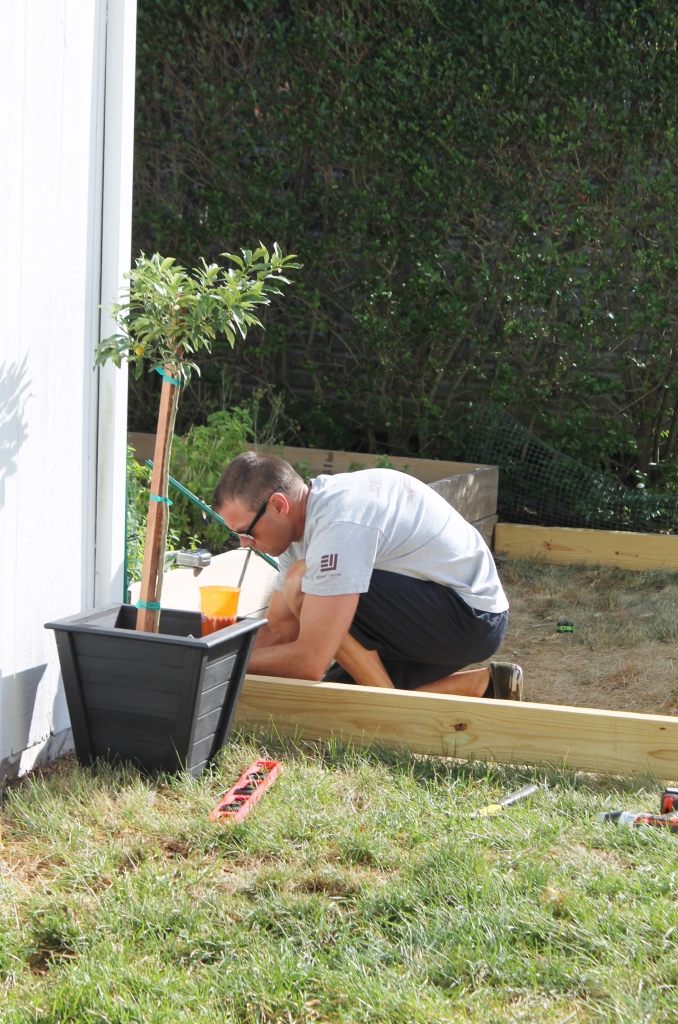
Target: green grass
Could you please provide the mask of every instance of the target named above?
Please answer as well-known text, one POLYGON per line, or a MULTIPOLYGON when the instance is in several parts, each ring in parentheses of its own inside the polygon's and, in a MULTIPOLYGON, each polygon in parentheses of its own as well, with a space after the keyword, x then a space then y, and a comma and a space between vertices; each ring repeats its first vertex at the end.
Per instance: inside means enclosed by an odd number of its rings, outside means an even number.
POLYGON ((242 741, 227 748, 217 770, 197 781, 187 778, 144 779, 130 770, 80 770, 70 758, 5 795, 0 813, 0 1021, 4 1022, 76 1022, 84 1024, 162 1024, 229 1022, 388 1022, 394 1024, 453 1022, 677 1021, 678 1017, 678 836, 594 824, 592 815, 603 807, 657 807, 658 786, 563 773, 501 768, 341 749, 281 747, 284 773, 245 823, 236 827, 211 824, 206 816, 220 794, 265 747, 242 741), (534 777, 545 785, 536 797, 496 818, 471 819, 470 812, 534 777))

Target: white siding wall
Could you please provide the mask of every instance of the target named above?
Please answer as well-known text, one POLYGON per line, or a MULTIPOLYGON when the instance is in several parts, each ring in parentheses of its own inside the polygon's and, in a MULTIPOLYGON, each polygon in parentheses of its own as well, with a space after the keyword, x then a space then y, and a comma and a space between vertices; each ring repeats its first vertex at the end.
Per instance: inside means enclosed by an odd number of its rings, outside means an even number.
POLYGON ((135 0, 1 0, 0 51, 0 271, 3 295, 0 329, 0 777, 22 771, 64 741, 69 726, 52 632, 43 630, 43 623, 91 607, 96 599, 122 598, 126 374, 112 370, 102 376, 103 401, 99 401, 99 376, 91 368, 100 326, 99 301, 112 299, 129 258, 133 68, 135 0), (109 122, 114 144, 104 151, 109 122))

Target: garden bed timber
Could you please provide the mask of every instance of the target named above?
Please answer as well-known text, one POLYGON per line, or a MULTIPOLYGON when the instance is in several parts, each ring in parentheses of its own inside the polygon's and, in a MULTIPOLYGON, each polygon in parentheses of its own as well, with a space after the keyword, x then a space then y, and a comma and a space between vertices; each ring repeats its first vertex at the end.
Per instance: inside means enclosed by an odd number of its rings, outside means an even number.
POLYGON ((559 527, 546 527, 507 523, 498 523, 495 532, 495 551, 511 559, 539 558, 544 562, 565 565, 574 564, 609 565, 617 568, 639 570, 655 569, 678 570, 678 536, 662 534, 559 527))
MULTIPOLYGON (((390 456, 387 461, 398 470, 406 472, 425 483, 442 496, 469 522, 476 527, 490 547, 497 518, 498 467, 479 464, 390 456)), ((383 456, 338 451, 292 447, 267 447, 248 445, 249 449, 263 451, 282 456, 303 475, 331 475, 347 471, 351 468, 373 468, 383 461, 383 456)), ((128 442, 135 452, 136 459, 142 464, 153 457, 155 434, 129 433, 128 442)))
POLYGON ((236 723, 240 729, 257 727, 276 735, 307 741, 326 741, 333 738, 360 746, 402 747, 415 753, 510 764, 549 765, 614 774, 651 774, 662 780, 678 777, 678 719, 662 716, 457 696, 247 675, 237 711, 236 723))

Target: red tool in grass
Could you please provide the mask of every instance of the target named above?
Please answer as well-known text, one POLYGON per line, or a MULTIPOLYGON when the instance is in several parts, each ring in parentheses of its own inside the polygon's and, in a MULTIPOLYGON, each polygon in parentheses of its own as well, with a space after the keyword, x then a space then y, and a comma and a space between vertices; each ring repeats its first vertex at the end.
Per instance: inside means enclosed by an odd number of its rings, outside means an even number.
POLYGON ((249 813, 264 793, 272 784, 278 776, 282 768, 282 761, 256 760, 246 771, 229 791, 223 795, 209 815, 211 822, 226 821, 236 823, 242 821, 249 813))
POLYGON ((673 812, 678 812, 678 789, 672 788, 666 788, 662 794, 660 802, 660 811, 662 815, 670 814, 673 812))

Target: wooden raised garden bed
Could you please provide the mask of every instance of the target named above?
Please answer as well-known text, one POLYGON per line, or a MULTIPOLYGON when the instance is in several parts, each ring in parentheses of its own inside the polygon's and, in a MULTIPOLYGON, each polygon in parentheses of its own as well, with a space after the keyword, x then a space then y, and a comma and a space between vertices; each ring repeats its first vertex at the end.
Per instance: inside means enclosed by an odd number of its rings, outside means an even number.
POLYGON ((237 726, 242 729, 257 728, 278 735, 311 742, 335 739, 360 746, 400 747, 419 754, 525 765, 543 765, 594 772, 644 775, 672 781, 678 780, 678 717, 467 697, 248 675, 237 710, 237 726))
MULTIPOLYGON (((458 512, 480 532, 486 542, 491 547, 494 527, 497 521, 498 467, 484 465, 393 456, 389 456, 389 460, 398 471, 405 472, 428 485, 447 500, 458 512)), ((330 475, 347 472, 352 465, 367 469, 374 468, 378 463, 380 456, 347 452, 291 447, 265 449, 260 446, 258 450, 279 454, 294 466, 301 467, 306 466, 313 476, 324 474, 330 475)))
POLYGON ((172 772, 185 768, 196 777, 228 739, 257 629, 267 620, 249 618, 202 638, 200 612, 162 609, 159 634, 136 632, 136 607, 116 604, 45 624, 55 633, 76 751, 80 764, 91 764, 96 758, 111 762, 130 762, 144 770, 172 772))
POLYGON ((495 535, 495 550, 511 559, 538 558, 546 562, 557 564, 600 564, 641 571, 661 568, 674 572, 678 570, 678 536, 661 534, 560 527, 546 527, 503 523, 498 525, 495 535))
MULTIPOLYGON (((389 456, 389 460, 398 470, 406 472, 430 486, 444 497, 464 518, 478 529, 488 545, 492 546, 493 531, 497 520, 498 467, 479 464, 389 456)), ((374 455, 293 447, 257 447, 258 450, 280 455, 299 469, 306 467, 313 476, 324 474, 331 475, 347 471, 352 464, 372 469, 380 458, 374 455)), ((153 458, 155 434, 129 433, 128 442, 135 450, 137 460, 141 463, 153 458)), ((249 445, 251 451, 255 446, 249 445)))

